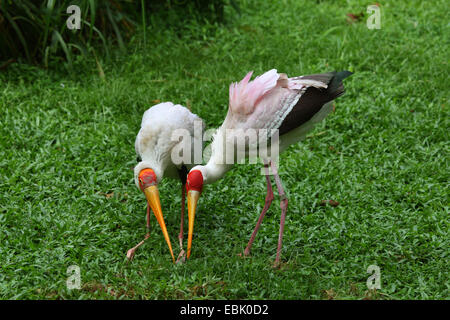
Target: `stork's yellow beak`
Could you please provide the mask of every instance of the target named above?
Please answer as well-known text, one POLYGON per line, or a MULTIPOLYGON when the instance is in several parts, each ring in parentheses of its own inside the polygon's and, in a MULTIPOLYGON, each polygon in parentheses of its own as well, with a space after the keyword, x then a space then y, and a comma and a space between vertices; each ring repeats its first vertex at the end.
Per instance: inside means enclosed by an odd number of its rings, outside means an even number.
POLYGON ((156 185, 152 185, 144 189, 144 193, 149 204, 162 230, 165 239, 169 248, 173 261, 174 263, 175 260, 170 240, 164 220, 161 207, 159 193, 158 189, 156 185))
POLYGON ((192 238, 193 234, 195 215, 197 203, 200 196, 200 192, 195 190, 189 190, 187 194, 188 212, 188 237, 187 254, 187 258, 189 258, 191 253, 192 238))

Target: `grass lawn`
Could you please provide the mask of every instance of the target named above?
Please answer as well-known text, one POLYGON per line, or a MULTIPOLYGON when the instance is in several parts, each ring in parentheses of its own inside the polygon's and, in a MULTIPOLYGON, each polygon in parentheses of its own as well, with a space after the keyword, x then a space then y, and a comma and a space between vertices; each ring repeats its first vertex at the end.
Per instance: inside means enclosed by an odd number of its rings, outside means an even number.
MULTIPOLYGON (((9 299, 364 299, 449 299, 449 92, 448 85, 450 41, 447 1, 381 1, 381 30, 368 30, 365 19, 349 24, 346 14, 364 12, 371 2, 363 1, 240 1, 241 16, 228 7, 225 25, 189 22, 167 27, 168 20, 153 19, 144 44, 140 35, 134 37, 126 53, 106 61, 100 60, 106 77, 100 77, 95 61, 79 58, 72 74, 13 63, 0 76, 0 299, 9 299), (313 137, 288 149, 282 156, 280 169, 289 200, 281 267, 278 271, 271 268, 276 252, 280 212, 277 196, 254 243, 251 257, 244 259, 237 256, 244 248, 265 201, 265 179, 256 165, 238 165, 223 180, 204 188, 197 212, 192 258, 185 265, 172 265, 168 249, 153 216, 151 237, 129 264, 124 254, 145 235, 145 196, 134 186, 132 168, 136 164, 134 142, 144 110, 161 100, 188 105, 212 128, 220 125, 226 114, 229 82, 239 80, 251 69, 256 75, 273 68, 290 76, 347 69, 355 73, 345 81, 347 93, 336 101, 336 111, 312 132, 313 137), (81 271, 81 290, 66 289, 67 267, 78 264, 81 271), (374 264, 381 268, 381 290, 367 291, 368 266, 374 264), (322 200, 338 200, 339 206, 320 205, 322 200)), ((166 221, 176 253, 180 210, 180 187, 177 181, 164 180, 159 187, 166 221)))

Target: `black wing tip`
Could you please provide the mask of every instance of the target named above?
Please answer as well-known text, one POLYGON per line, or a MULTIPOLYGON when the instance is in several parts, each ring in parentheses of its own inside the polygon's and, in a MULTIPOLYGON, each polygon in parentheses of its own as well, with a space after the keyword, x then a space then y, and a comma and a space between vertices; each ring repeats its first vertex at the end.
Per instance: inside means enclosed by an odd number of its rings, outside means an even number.
POLYGON ((327 91, 332 95, 334 99, 340 96, 344 93, 345 90, 342 81, 346 78, 353 74, 352 72, 345 70, 344 71, 340 71, 338 72, 334 71, 333 73, 334 75, 328 86, 327 91))
POLYGON ((338 82, 339 80, 339 82, 348 77, 352 75, 354 73, 347 70, 343 70, 345 71, 340 71, 335 73, 335 77, 338 82))
POLYGON ((330 85, 328 86, 333 87, 338 86, 343 82, 341 81, 353 74, 354 73, 346 70, 343 71, 339 71, 339 72, 334 71, 333 73, 334 75, 330 82, 330 85))

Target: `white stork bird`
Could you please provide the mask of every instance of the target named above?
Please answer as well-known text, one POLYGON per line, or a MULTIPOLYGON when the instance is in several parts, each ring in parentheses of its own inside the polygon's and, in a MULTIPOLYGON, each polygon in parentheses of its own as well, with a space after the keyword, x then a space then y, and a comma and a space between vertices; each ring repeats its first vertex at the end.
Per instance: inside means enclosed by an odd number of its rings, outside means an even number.
MULTIPOLYGON (((187 256, 190 257, 196 206, 204 184, 212 183, 224 176, 233 166, 224 162, 227 153, 234 152, 233 148, 226 148, 226 143, 231 143, 236 149, 236 140, 226 137, 230 129, 278 130, 279 138, 279 149, 280 153, 290 145, 302 140, 311 129, 333 109, 332 101, 344 93, 342 80, 353 73, 347 71, 326 73, 288 78, 286 74, 278 74, 277 70, 273 69, 249 82, 253 72, 248 73, 240 83, 231 83, 229 90, 229 109, 226 117, 221 127, 216 131, 212 145, 212 152, 211 157, 206 165, 199 165, 192 168, 188 175, 186 186, 188 201, 188 215, 189 221, 187 256)), ((248 255, 252 244, 265 214, 274 198, 268 170, 271 166, 280 198, 281 216, 277 251, 275 262, 275 267, 279 264, 282 245, 282 239, 285 219, 288 202, 275 166, 269 155, 263 160, 266 174, 267 186, 267 192, 265 204, 243 255, 248 255)))
POLYGON ((172 150, 185 141, 181 140, 173 140, 172 135, 175 130, 188 130, 191 140, 187 143, 202 145, 202 137, 194 134, 194 123, 197 121, 203 131, 204 125, 203 120, 181 105, 175 105, 171 102, 165 102, 153 106, 146 111, 143 116, 140 130, 136 138, 135 145, 135 149, 138 156, 138 163, 134 169, 134 177, 136 185, 145 195, 148 203, 147 210, 147 233, 144 239, 134 247, 127 251, 127 257, 131 260, 134 256, 136 249, 143 244, 145 240, 149 238, 150 216, 149 212, 151 208, 161 228, 174 262, 175 260, 170 240, 163 217, 157 185, 165 176, 176 179, 180 179, 182 187, 181 221, 180 228, 179 241, 181 250, 179 260, 184 253, 182 243, 183 233, 185 198, 185 184, 188 171, 195 164, 183 163, 174 163, 171 156, 172 150))

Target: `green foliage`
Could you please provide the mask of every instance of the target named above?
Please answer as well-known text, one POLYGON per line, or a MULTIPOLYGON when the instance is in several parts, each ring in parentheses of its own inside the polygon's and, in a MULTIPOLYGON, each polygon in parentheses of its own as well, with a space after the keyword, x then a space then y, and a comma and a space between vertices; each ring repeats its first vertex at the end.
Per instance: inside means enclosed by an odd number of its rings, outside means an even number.
POLYGON ((146 21, 146 12, 150 13, 163 14, 167 9, 178 12, 178 16, 183 16, 182 12, 191 12, 193 16, 199 16, 217 21, 223 21, 224 0, 183 0, 175 1, 163 0, 158 1, 114 0, 96 1, 92 0, 60 1, 52 0, 35 2, 31 0, 0 1, 0 60, 16 59, 21 56, 29 63, 43 63, 47 67, 54 57, 57 63, 64 61, 70 69, 76 55, 85 54, 92 50, 94 44, 100 45, 104 52, 109 56, 112 45, 118 45, 122 51, 125 47, 125 42, 135 31, 137 26, 142 26, 145 35, 146 21), (65 24, 71 13, 65 12, 70 5, 76 5, 80 7, 82 21, 80 30, 69 30, 65 24))
POLYGON ((43 1, 37 5, 35 1, 21 0, 15 1, 2 1, 0 5, 0 45, 2 58, 17 58, 23 54, 28 63, 37 63, 44 62, 47 67, 50 56, 63 56, 71 67, 74 53, 79 50, 82 54, 89 49, 92 41, 101 41, 104 49, 108 54, 109 47, 107 41, 113 39, 123 48, 123 36, 127 37, 134 31, 136 12, 139 8, 137 1, 96 1, 90 0, 66 1, 43 1), (69 30, 65 24, 71 13, 66 13, 66 9, 72 4, 77 5, 81 8, 82 21, 81 30, 69 30), (107 37, 112 34, 115 37, 107 37))
MULTIPOLYGON (((231 20, 225 25, 190 21, 181 27, 165 27, 174 21, 161 16, 150 16, 145 49, 141 46, 142 33, 131 39, 130 52, 108 62, 98 56, 104 72, 100 78, 94 60, 82 59, 72 75, 14 63, 0 75, 0 299, 188 299, 449 299, 449 157, 448 34, 447 1, 394 1, 382 5, 382 29, 368 30, 364 21, 348 23, 346 14, 364 12, 368 2, 360 1, 240 1, 240 20, 232 8, 224 7, 231 20), (134 141, 144 110, 161 100, 188 105, 212 127, 218 126, 226 115, 229 83, 241 79, 251 69, 257 74, 272 68, 294 75, 349 69, 355 73, 344 82, 348 92, 336 101, 336 111, 311 133, 312 137, 284 152, 281 161, 282 179, 289 198, 280 271, 271 268, 276 252, 280 212, 277 196, 263 222, 248 259, 236 256, 244 249, 265 200, 265 181, 257 166, 238 165, 222 181, 205 187, 199 203, 191 259, 185 265, 173 265, 159 227, 152 216, 151 236, 129 264, 125 257, 126 251, 145 236, 145 200, 134 184, 131 168, 135 165, 134 141), (374 264, 381 268, 381 290, 372 293, 366 288, 367 266, 374 264), (80 265, 82 290, 67 290, 66 283, 68 265, 80 265), (322 200, 338 200, 339 206, 321 205, 322 200)), ((179 229, 180 183, 166 179, 159 186, 164 214, 175 251, 179 229)))

